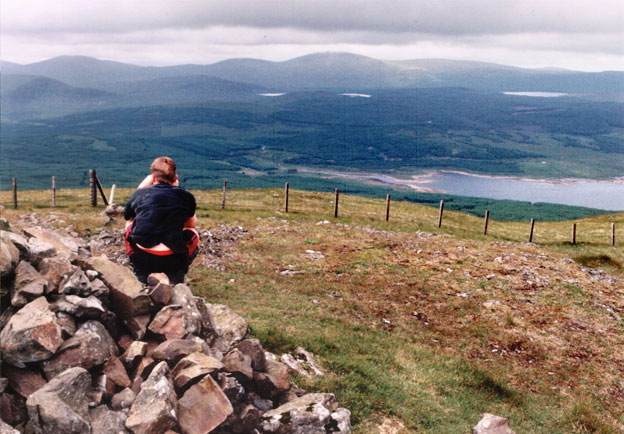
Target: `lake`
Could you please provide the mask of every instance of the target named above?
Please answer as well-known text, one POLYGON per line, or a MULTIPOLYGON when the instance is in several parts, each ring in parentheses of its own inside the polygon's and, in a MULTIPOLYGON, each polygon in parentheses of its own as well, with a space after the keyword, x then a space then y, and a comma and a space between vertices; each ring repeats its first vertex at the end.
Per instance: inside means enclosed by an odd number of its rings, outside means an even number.
POLYGON ((469 196, 496 199, 504 199, 533 202, 544 202, 588 207, 613 211, 624 211, 624 179, 619 179, 608 181, 584 180, 567 180, 555 181, 533 180, 508 177, 493 177, 454 172, 438 171, 415 176, 411 179, 400 179, 389 176, 377 174, 354 174, 331 172, 324 172, 324 174, 355 179, 360 179, 383 183, 408 186, 416 190, 446 193, 454 195, 469 196))

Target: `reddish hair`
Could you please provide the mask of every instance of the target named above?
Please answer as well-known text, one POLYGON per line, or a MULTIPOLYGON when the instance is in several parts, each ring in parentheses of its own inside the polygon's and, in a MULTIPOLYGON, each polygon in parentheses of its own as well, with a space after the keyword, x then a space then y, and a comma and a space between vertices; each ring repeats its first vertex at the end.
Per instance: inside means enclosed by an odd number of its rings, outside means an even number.
POLYGON ((169 157, 163 156, 155 159, 151 165, 150 169, 153 176, 157 182, 166 182, 170 184, 174 184, 176 177, 176 165, 174 161, 169 157))

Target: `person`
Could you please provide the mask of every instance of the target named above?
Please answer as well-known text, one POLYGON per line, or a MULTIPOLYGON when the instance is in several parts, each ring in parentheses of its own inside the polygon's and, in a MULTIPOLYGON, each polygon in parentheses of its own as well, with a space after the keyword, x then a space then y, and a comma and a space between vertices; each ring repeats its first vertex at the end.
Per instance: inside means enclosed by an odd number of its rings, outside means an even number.
POLYGON ((198 252, 199 238, 196 228, 196 201, 193 195, 179 186, 175 163, 170 157, 157 157, 150 166, 151 173, 139 185, 136 191, 131 196, 124 209, 124 219, 127 220, 124 239, 127 253, 136 276, 142 283, 146 283, 147 276, 152 273, 161 272, 166 273, 171 283, 182 283, 190 265, 198 252))

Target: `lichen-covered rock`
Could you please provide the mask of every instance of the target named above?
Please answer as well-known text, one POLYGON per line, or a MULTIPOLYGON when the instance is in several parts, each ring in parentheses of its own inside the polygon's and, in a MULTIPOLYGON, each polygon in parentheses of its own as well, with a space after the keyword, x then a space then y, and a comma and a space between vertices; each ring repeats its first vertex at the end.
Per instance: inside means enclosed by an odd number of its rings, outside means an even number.
POLYGON ((206 376, 198 383, 190 387, 185 393, 178 403, 179 423, 182 429, 185 434, 207 434, 224 422, 233 411, 231 404, 216 382, 210 376, 206 376))
POLYGON ((29 417, 33 424, 36 433, 48 434, 71 433, 89 434, 92 432, 89 420, 87 395, 91 385, 91 377, 85 369, 78 367, 67 370, 57 376, 45 386, 29 396, 26 402, 29 417))
MULTIPOLYGON (((200 297, 193 297, 198 311, 201 316, 201 331, 198 336, 205 340, 211 347, 219 346, 217 344, 217 340, 222 340, 222 331, 216 324, 208 307, 204 299, 200 297)), ((222 352, 230 348, 216 349, 222 352)))
POLYGON ((87 248, 87 243, 83 241, 58 231, 49 230, 32 226, 24 229, 24 233, 33 238, 29 238, 29 246, 33 239, 38 239, 47 244, 53 246, 58 255, 67 258, 72 259, 80 256, 81 250, 87 248))
POLYGON ((0 434, 20 434, 20 432, 11 426, 0 419, 0 434))
POLYGON ((129 319, 141 315, 149 313, 152 303, 150 298, 143 286, 136 278, 134 274, 127 268, 110 261, 106 256, 91 257, 87 262, 89 267, 99 273, 103 282, 107 285, 110 290, 110 304, 112 309, 120 319, 129 319))
POLYGON ((290 434, 317 434, 338 433, 345 434, 351 432, 350 421, 350 413, 345 409, 337 409, 338 405, 333 394, 327 393, 315 393, 305 395, 267 412, 262 416, 260 426, 263 433, 290 434))
POLYGON ((498 416, 487 413, 484 413, 481 420, 479 422, 472 430, 473 434, 514 434, 514 431, 509 428, 509 420, 503 417, 498 416))
POLYGON ((212 317, 215 325, 220 329, 223 342, 223 346, 218 349, 224 353, 226 353, 234 346, 244 339, 247 335, 249 331, 246 321, 239 315, 226 305, 205 303, 205 305, 212 317))
POLYGON ((74 295, 59 296, 51 305, 51 308, 57 312, 62 312, 73 316, 80 319, 99 319, 105 311, 101 301, 97 298, 93 296, 85 297, 81 297, 74 295))
POLYGON ((19 261, 20 255, 19 251, 11 241, 7 239, 2 238, 0 241, 0 277, 5 277, 12 273, 19 261))
POLYGON ((28 245, 28 240, 20 234, 13 232, 8 231, 0 230, 0 243, 4 243, 6 241, 10 241, 19 251, 20 258, 27 260, 30 256, 28 245))
POLYGON ((40 239, 36 237, 31 237, 28 242, 28 247, 30 254, 30 261, 34 264, 39 264, 43 259, 54 256, 57 253, 55 247, 51 244, 40 239))
POLYGON ((157 334, 163 335, 167 339, 180 339, 192 334, 196 334, 201 331, 201 316, 197 308, 190 289, 185 284, 178 284, 173 289, 173 296, 171 297, 170 304, 161 309, 156 315, 149 326, 149 330, 157 334))
POLYGON ((177 415, 176 411, 177 401, 176 395, 172 384, 168 380, 167 375, 169 372, 166 362, 161 362, 155 366, 147 380, 141 384, 141 388, 130 410, 128 419, 126 421, 126 427, 136 434, 152 434, 163 433, 177 424, 177 415))
POLYGON ((21 307, 33 300, 45 294, 47 288, 48 282, 31 264, 25 261, 20 261, 15 270, 15 279, 11 293, 11 304, 16 307, 21 307))
POLYGON ((70 263, 68 259, 55 256, 41 259, 38 265, 38 269, 40 273, 48 282, 48 292, 57 291, 61 282, 62 282, 66 275, 74 273, 78 268, 70 263))
POLYGON ((63 342, 61 328, 56 321, 56 317, 45 297, 40 297, 27 304, 11 318, 0 334, 0 346, 4 359, 15 366, 23 368, 25 363, 45 360, 51 357, 63 342))
POLYGON ((178 362, 172 371, 172 377, 174 382, 174 386, 178 389, 182 389, 190 382, 198 378, 217 371, 223 368, 223 364, 214 358, 199 352, 195 352, 185 357, 178 362))
POLYGON ((125 426, 126 415, 123 412, 110 410, 106 405, 101 405, 95 408, 94 408, 89 411, 89 416, 91 420, 92 432, 94 434, 100 433, 121 434, 129 433, 125 426))
POLYGON ((91 283, 89 279, 83 270, 78 268, 74 273, 65 275, 59 286, 59 291, 63 294, 70 294, 77 295, 82 297, 86 297, 91 295, 91 283))
POLYGON ((80 326, 72 338, 66 340, 53 357, 43 362, 43 369, 47 378, 50 380, 62 372, 71 367, 81 367, 85 369, 90 369, 96 366, 102 365, 108 361, 110 357, 117 355, 117 348, 114 341, 106 329, 101 323, 92 320, 84 323, 80 326))

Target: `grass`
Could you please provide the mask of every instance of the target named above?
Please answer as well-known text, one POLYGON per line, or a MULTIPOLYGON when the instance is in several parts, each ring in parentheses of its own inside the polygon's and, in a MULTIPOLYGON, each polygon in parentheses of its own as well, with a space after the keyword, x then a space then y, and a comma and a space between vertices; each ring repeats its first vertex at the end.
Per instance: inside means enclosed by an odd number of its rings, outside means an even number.
MULTIPOLYGON (((312 380, 297 377, 295 382, 309 390, 335 392, 341 404, 351 410, 355 433, 376 433, 384 420, 398 421, 409 433, 468 433, 485 411, 509 418, 516 433, 611 433, 624 431, 624 333, 622 284, 585 273, 580 266, 600 266, 622 279, 623 248, 609 246, 610 222, 616 222, 616 240, 623 240, 624 213, 577 220, 577 245, 569 245, 571 222, 537 223, 534 240, 538 245, 527 244, 528 222, 503 223, 491 220, 487 237, 482 234, 482 219, 455 212, 445 212, 442 228, 437 228, 438 209, 393 201, 390 222, 384 222, 384 201, 351 196, 340 196, 340 217, 333 219, 333 194, 291 191, 289 214, 282 213, 283 199, 281 190, 239 190, 228 192, 226 210, 220 210, 221 192, 197 192, 200 227, 211 228, 223 222, 231 226, 242 226, 249 232, 231 247, 221 269, 195 266, 189 275, 194 291, 211 302, 228 304, 245 318, 264 347, 280 355, 301 346, 314 353, 328 375, 312 380), (307 249, 322 252, 323 256, 307 257, 307 249)), ((70 226, 79 233, 95 233, 106 219, 89 208, 86 191, 63 191, 55 225, 70 226)), ((3 209, 3 215, 13 221, 27 212, 50 213, 52 209, 40 208, 50 192, 25 192, 21 210, 3 209)), ((130 189, 116 191, 119 203, 128 198, 130 189)))

